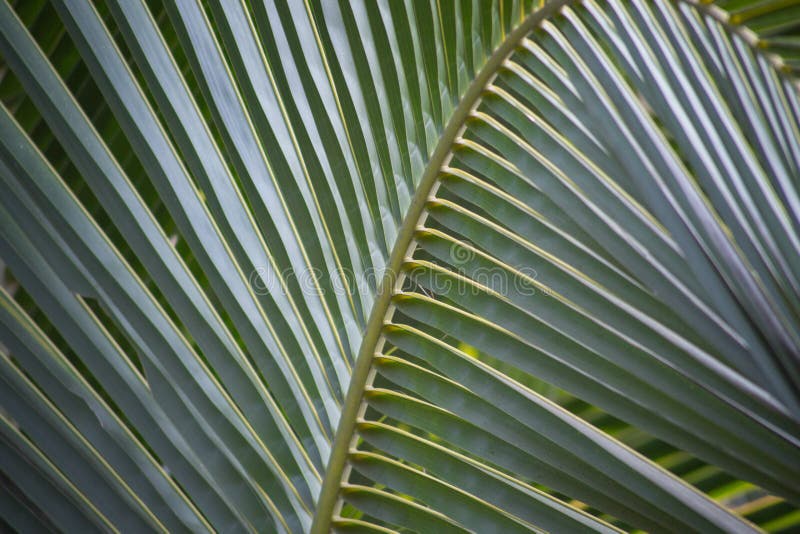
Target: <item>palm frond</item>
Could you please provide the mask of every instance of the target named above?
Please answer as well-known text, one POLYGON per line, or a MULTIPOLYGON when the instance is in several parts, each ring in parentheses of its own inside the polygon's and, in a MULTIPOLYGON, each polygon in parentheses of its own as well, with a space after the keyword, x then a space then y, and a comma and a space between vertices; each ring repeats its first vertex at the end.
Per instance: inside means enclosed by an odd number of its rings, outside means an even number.
POLYGON ((0 293, 0 518, 15 530, 341 532, 434 531, 718 531, 787 530, 800 523, 800 388, 800 143, 794 38, 800 16, 792 2, 593 0, 540 3, 527 0, 330 2, 321 0, 20 2, 0 2, 0 260, 4 278, 0 293))

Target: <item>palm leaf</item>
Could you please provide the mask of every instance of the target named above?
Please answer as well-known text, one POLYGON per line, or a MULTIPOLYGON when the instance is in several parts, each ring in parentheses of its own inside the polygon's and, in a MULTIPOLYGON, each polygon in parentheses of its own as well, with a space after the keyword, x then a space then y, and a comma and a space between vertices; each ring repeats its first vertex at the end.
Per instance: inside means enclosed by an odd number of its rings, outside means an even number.
POLYGON ((714 4, 644 0, 405 2, 36 1, 0 4, 1 77, 0 150, 0 254, 5 278, 0 293, 1 518, 12 530, 449 532, 536 531, 788 531, 800 524, 800 333, 800 142, 795 36, 800 17, 793 2, 731 0, 714 4))

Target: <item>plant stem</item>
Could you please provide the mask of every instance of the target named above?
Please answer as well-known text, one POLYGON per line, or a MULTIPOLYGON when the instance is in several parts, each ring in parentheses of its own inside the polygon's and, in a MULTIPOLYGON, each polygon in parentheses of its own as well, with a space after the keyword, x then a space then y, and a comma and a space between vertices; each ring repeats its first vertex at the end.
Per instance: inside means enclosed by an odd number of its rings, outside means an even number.
POLYGON ((338 499, 341 480, 356 427, 356 422, 372 363, 375 347, 381 336, 385 315, 390 304, 393 291, 402 264, 405 260, 417 225, 442 166, 450 155, 452 146, 460 134, 464 123, 483 94, 485 87, 490 83, 501 66, 515 50, 522 39, 542 21, 573 0, 555 0, 532 12, 495 50, 472 82, 453 113, 430 159, 400 228, 386 271, 379 285, 377 297, 373 305, 356 361, 332 448, 311 529, 311 534, 322 534, 329 531, 338 499))

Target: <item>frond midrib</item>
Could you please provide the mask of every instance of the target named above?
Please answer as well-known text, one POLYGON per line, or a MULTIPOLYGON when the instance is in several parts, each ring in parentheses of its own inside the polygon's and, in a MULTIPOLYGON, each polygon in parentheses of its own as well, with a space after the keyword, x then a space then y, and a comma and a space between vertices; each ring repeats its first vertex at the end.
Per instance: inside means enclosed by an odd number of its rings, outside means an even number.
POLYGON ((380 337, 386 316, 391 310, 391 298, 397 286, 402 283, 401 266, 414 245, 414 233, 424 213, 425 206, 436 183, 441 170, 446 165, 470 115, 479 103, 486 87, 490 84, 506 60, 514 51, 525 36, 541 22, 575 0, 555 0, 531 12, 522 23, 515 28, 495 50, 470 84, 454 111, 440 137, 436 147, 430 158, 400 227, 384 274, 380 282, 362 339, 328 462, 311 529, 312 534, 328 533, 338 499, 340 487, 361 407, 364 390, 369 381, 375 347, 380 337))

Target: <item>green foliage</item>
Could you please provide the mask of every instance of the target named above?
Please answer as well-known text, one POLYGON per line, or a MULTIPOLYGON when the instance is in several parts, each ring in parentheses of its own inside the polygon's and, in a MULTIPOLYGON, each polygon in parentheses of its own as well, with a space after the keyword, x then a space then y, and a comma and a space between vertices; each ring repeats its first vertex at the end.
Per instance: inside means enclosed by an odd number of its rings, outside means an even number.
POLYGON ((800 525, 800 100, 795 79, 800 12, 795 2, 780 1, 556 0, 374 1, 0 0, 0 417, 0 526, 20 531, 439 532, 791 531, 800 525))

